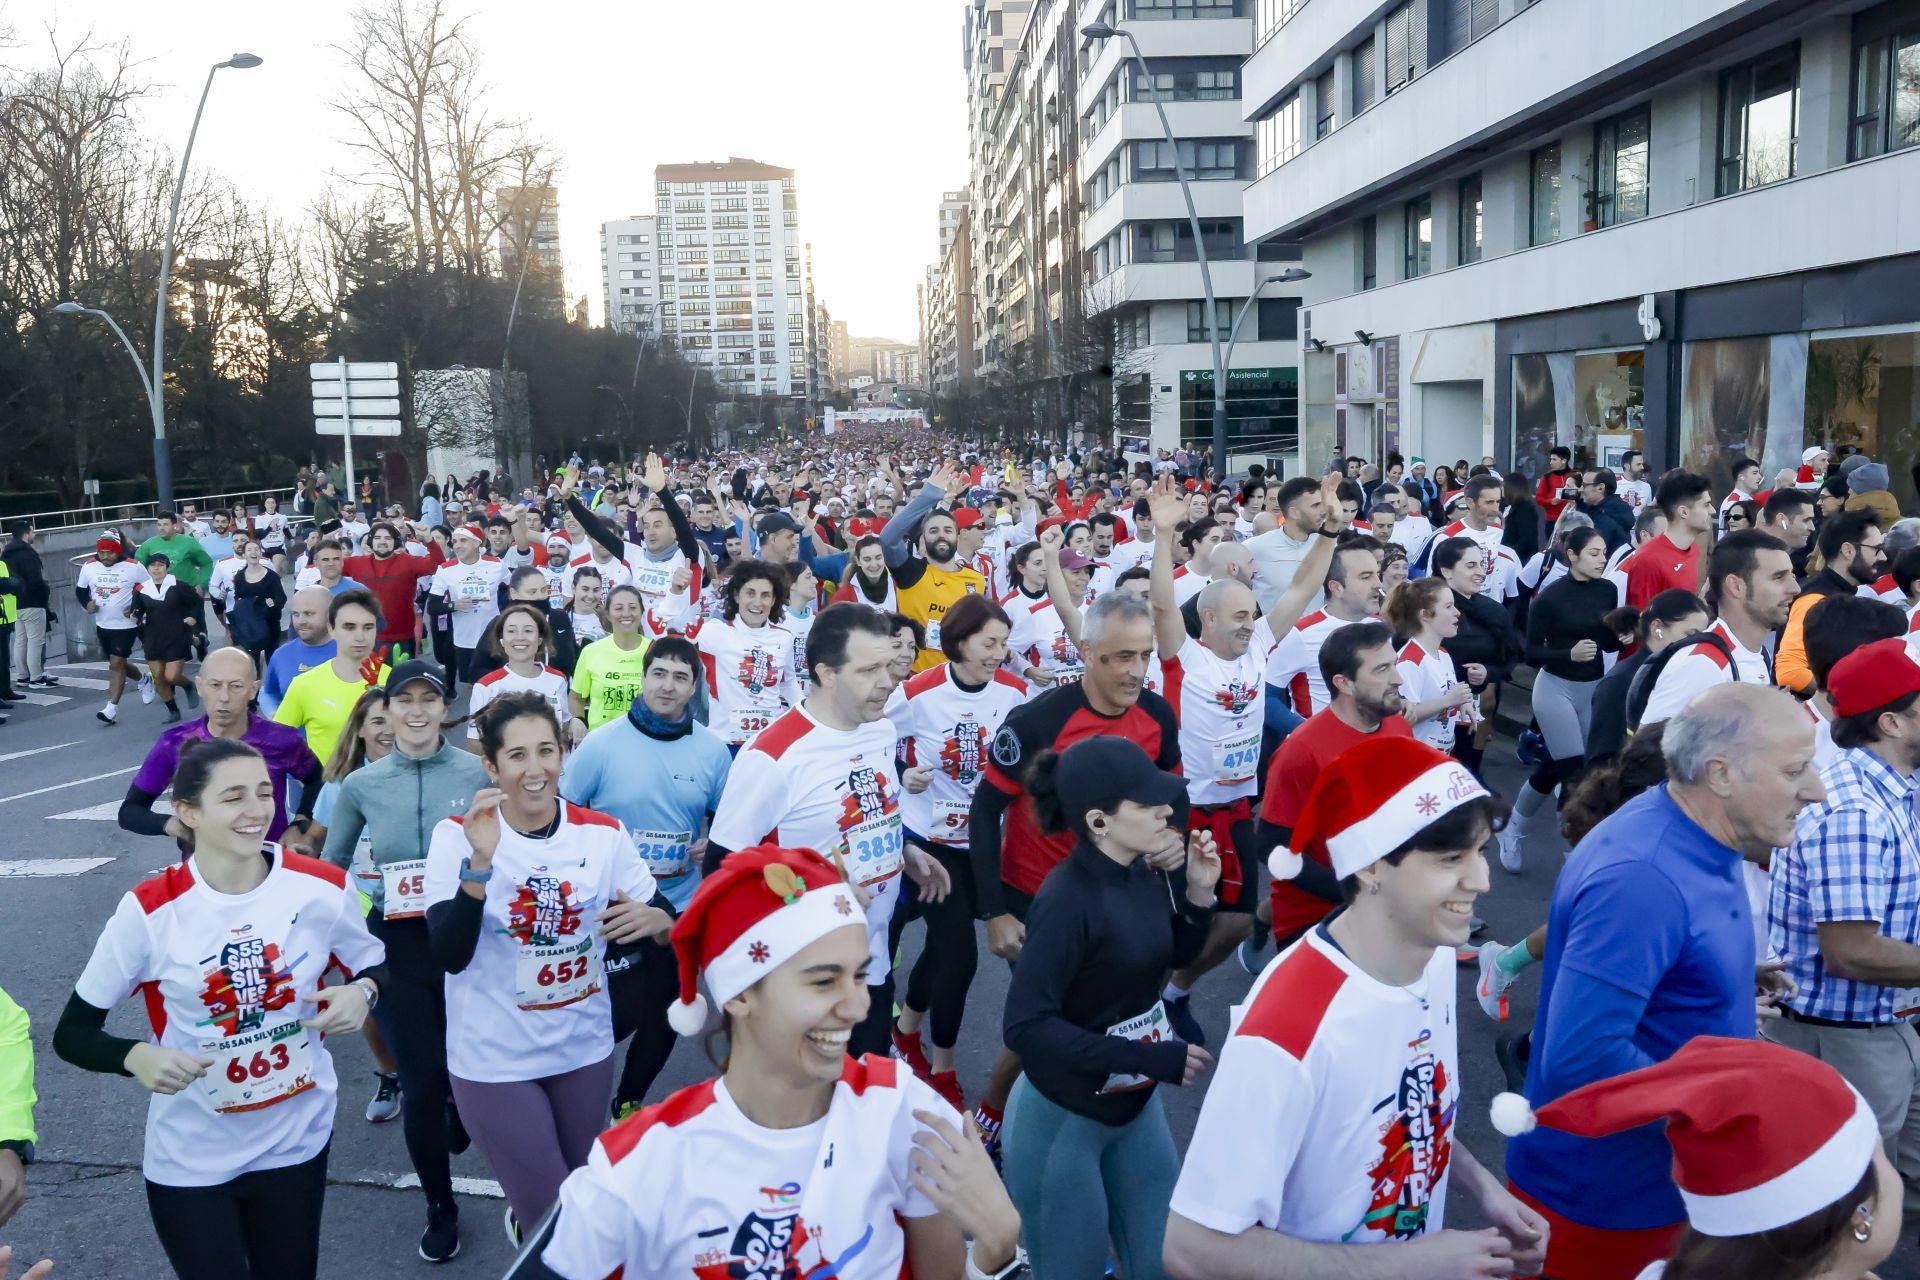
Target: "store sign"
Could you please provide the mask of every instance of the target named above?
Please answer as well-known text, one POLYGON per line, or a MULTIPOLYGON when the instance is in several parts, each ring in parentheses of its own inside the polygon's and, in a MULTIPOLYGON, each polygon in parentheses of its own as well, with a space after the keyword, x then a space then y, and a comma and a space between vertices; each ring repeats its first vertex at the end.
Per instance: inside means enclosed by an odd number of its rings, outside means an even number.
MULTIPOLYGON (((1228 384, 1278 381, 1291 370, 1282 368, 1229 369, 1227 377, 1228 384)), ((1183 370, 1180 380, 1185 384, 1206 383, 1210 385, 1213 380, 1213 370, 1183 370)))

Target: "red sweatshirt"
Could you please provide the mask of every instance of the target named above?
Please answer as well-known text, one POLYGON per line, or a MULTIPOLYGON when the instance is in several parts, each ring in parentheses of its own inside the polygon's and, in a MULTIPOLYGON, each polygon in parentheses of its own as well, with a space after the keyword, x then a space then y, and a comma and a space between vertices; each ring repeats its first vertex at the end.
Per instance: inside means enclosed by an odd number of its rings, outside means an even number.
POLYGON ((373 592, 380 604, 384 621, 377 638, 382 643, 409 641, 414 637, 416 620, 415 597, 419 580, 432 575, 447 560, 436 543, 428 542, 426 556, 417 556, 401 551, 383 560, 372 555, 351 556, 345 560, 344 575, 357 580, 373 592))

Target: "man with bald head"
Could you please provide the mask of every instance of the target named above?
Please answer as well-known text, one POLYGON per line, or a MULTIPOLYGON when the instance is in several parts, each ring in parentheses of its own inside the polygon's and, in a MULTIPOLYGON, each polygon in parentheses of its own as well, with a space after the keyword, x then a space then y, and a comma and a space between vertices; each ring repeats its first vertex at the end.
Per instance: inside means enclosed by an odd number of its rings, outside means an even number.
POLYGON ((199 668, 196 683, 205 716, 167 728, 154 744, 132 782, 117 816, 121 828, 144 835, 170 835, 183 840, 185 831, 171 815, 154 812, 152 803, 170 787, 185 744, 190 740, 231 739, 247 742, 263 755, 274 787, 274 812, 263 839, 280 841, 283 832, 302 833, 311 819, 312 804, 321 788, 322 765, 297 729, 275 723, 252 709, 259 686, 251 656, 239 648, 227 647, 210 653, 199 668), (295 782, 300 788, 292 822, 288 818, 287 801, 295 782))
MULTIPOLYGON (((1247 578, 1252 560, 1241 545, 1225 542, 1212 551, 1213 580, 1191 599, 1199 621, 1199 639, 1189 636, 1175 590, 1169 538, 1157 542, 1150 569, 1149 592, 1167 696, 1178 718, 1182 766, 1190 805, 1190 829, 1212 832, 1224 864, 1216 911, 1207 943, 1193 965, 1174 974, 1162 996, 1172 1027, 1191 1045, 1206 1041, 1188 1006, 1188 988, 1251 933, 1259 883, 1253 851, 1254 822, 1252 800, 1258 789, 1262 729, 1264 653, 1252 648, 1260 613, 1247 578)), ((1274 602, 1280 617, 1291 623, 1315 593, 1333 547, 1333 541, 1316 537, 1305 562, 1307 573, 1274 602)), ((1177 523, 1186 499, 1165 474, 1154 485, 1149 497, 1155 526, 1167 530, 1177 523)))
POLYGON ((337 651, 328 619, 332 596, 326 587, 312 586, 295 591, 289 603, 290 620, 293 638, 275 649, 268 662, 259 695, 261 710, 268 716, 273 715, 295 676, 333 659, 337 651))
MULTIPOLYGON (((1813 768, 1814 724, 1787 693, 1750 680, 1706 688, 1663 723, 1662 749, 1669 781, 1629 800, 1595 827, 1571 852, 1553 891, 1526 1093, 1535 1110, 1576 1088, 1663 1061, 1698 1034, 1750 1039, 1757 1013, 1779 1017, 1778 1003, 1796 990, 1775 965, 1763 965, 1743 862, 1762 863, 1791 840, 1801 810, 1826 798, 1822 779, 1813 768)), ((1542 1274, 1568 1274, 1571 1259, 1587 1274, 1632 1275, 1666 1254, 1687 1214, 1671 1178, 1672 1153, 1661 1129, 1651 1126, 1596 1140, 1541 1128, 1512 1140, 1505 1161, 1514 1190, 1549 1219, 1550 1252, 1542 1274)))

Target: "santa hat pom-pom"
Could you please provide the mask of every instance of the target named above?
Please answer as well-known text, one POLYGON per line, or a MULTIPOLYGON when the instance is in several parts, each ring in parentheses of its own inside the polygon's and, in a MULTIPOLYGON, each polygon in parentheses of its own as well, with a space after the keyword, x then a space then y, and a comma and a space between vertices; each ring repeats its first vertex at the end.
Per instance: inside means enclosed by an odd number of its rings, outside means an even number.
POLYGON ((1537 1119, 1526 1098, 1519 1093, 1503 1092, 1496 1095, 1491 1104, 1491 1117, 1494 1127, 1501 1133, 1509 1137, 1515 1137, 1531 1131, 1537 1127, 1537 1119))
POLYGON ((1273 879, 1279 881, 1290 880, 1297 877, 1303 868, 1304 862, 1301 855, 1283 846, 1276 846, 1269 855, 1268 868, 1273 879))
POLYGON ((670 1006, 667 1017, 671 1028, 680 1036, 691 1037, 704 1031, 708 1017, 708 1006, 704 997, 696 993, 690 1002, 677 1000, 670 1006))

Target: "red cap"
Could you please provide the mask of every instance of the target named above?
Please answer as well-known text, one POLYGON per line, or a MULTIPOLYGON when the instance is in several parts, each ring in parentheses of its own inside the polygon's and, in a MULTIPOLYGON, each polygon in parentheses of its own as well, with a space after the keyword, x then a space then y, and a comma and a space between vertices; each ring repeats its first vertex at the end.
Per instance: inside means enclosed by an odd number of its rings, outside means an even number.
POLYGON ((1896 637, 1879 640, 1856 649, 1836 663, 1829 673, 1827 684, 1828 694, 1837 716, 1850 717, 1884 707, 1906 696, 1920 691, 1920 663, 1916 663, 1905 639, 1896 637))
POLYGON ((112 529, 106 529, 96 539, 96 552, 124 551, 124 543, 118 532, 112 529))
POLYGON ((980 524, 983 518, 980 510, 969 507, 959 507, 953 509, 952 513, 957 529, 964 530, 980 524))

